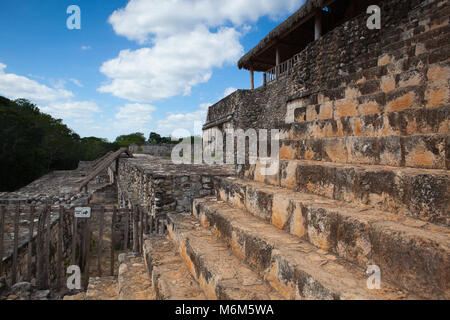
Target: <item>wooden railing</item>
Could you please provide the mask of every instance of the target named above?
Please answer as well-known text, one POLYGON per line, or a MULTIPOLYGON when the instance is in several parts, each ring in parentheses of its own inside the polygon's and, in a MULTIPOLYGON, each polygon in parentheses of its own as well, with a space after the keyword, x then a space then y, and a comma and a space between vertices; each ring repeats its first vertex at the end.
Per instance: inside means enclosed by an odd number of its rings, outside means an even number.
POLYGON ((89 256, 91 252, 91 234, 97 234, 96 240, 97 248, 97 277, 102 275, 102 262, 104 237, 107 228, 111 228, 110 268, 109 273, 114 276, 115 254, 115 244, 120 243, 122 251, 126 251, 131 248, 134 252, 142 252, 144 234, 155 234, 164 235, 168 231, 165 217, 154 218, 144 206, 132 205, 130 209, 124 208, 97 206, 91 206, 91 218, 74 218, 74 208, 70 209, 57 206, 43 206, 39 207, 22 205, 20 206, 0 206, 0 277, 6 275, 11 286, 19 281, 30 281, 35 278, 38 289, 61 288, 65 285, 64 281, 66 272, 63 268, 67 264, 78 265, 83 273, 82 285, 86 290, 89 280, 89 256), (123 235, 123 241, 118 241, 117 234, 118 227, 123 235), (51 275, 50 268, 57 272, 51 275), (11 235, 7 240, 5 235, 11 235))
POLYGON ((298 63, 300 59, 299 54, 297 54, 290 59, 289 59, 272 68, 265 72, 263 76, 264 78, 264 85, 265 85, 279 79, 284 77, 290 74, 291 72, 298 63))
POLYGON ((97 177, 100 173, 111 165, 113 161, 115 161, 121 154, 126 153, 130 156, 131 156, 131 154, 128 149, 129 148, 120 148, 119 150, 113 153, 108 154, 103 157, 102 157, 100 161, 96 162, 95 166, 92 171, 86 178, 81 181, 77 190, 82 191, 84 188, 87 193, 87 187, 90 181, 97 177))

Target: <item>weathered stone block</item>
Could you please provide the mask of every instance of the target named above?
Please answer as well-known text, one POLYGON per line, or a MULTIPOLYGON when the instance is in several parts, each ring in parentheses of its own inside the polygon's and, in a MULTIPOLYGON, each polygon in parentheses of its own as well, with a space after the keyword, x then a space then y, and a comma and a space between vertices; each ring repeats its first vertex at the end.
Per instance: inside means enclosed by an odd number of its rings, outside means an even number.
POLYGON ((436 80, 428 82, 427 89, 425 93, 426 107, 430 108, 433 107, 437 107, 445 105, 449 103, 449 99, 450 93, 449 84, 448 80, 436 80))
POLYGON ((280 159, 292 160, 297 159, 298 159, 299 155, 299 146, 300 142, 299 141, 291 140, 283 140, 282 142, 281 140, 280 151, 280 159))
POLYGON ((322 160, 322 140, 320 139, 305 139, 307 140, 302 140, 300 144, 299 145, 299 157, 298 159, 310 160, 314 160, 318 161, 322 160))
POLYGON ((446 143, 446 139, 441 136, 411 136, 407 137, 402 137, 402 143, 405 151, 405 165, 407 166, 420 168, 441 169, 445 169, 446 167, 445 161, 446 143))
POLYGON ((341 117, 356 116, 358 115, 357 108, 358 104, 356 100, 351 100, 343 99, 345 100, 340 100, 335 102, 335 118, 338 119, 341 117))
POLYGON ((403 88, 413 86, 418 86, 423 85, 425 81, 423 73, 416 71, 409 71, 400 74, 396 76, 396 81, 398 89, 399 88, 403 88))
POLYGON ((300 122, 307 121, 307 107, 299 107, 301 108, 296 108, 294 111, 294 121, 296 122, 300 122))
POLYGON ((430 65, 427 73, 427 77, 429 81, 442 80, 449 80, 450 76, 450 68, 449 63, 441 63, 439 64, 434 64, 430 65))
POLYGON ((320 120, 331 119, 333 118, 333 102, 323 102, 320 107, 319 118, 320 120))
POLYGON ((322 159, 325 161, 335 162, 342 163, 346 163, 348 160, 348 152, 346 142, 344 138, 334 138, 336 139, 330 138, 332 139, 327 139, 323 141, 323 154, 322 159))
POLYGON ((388 76, 383 76, 381 79, 381 90, 386 93, 395 90, 396 86, 395 76, 393 75, 386 75, 388 76))
POLYGON ((320 105, 310 105, 312 106, 307 106, 306 115, 306 121, 308 121, 308 122, 317 120, 319 117, 320 109, 320 105))
POLYGON ((399 166, 398 167, 403 165, 402 153, 401 138, 398 136, 389 136, 387 137, 382 137, 378 139, 378 143, 380 151, 379 160, 379 165, 395 166, 399 166))
POLYGON ((420 107, 420 87, 405 88, 399 89, 392 92, 388 93, 386 97, 387 103, 385 110, 388 112, 401 111, 410 108, 420 107))
POLYGON ((377 164, 379 161, 379 153, 378 138, 353 137, 347 137, 346 141, 348 153, 348 162, 358 164, 377 164))

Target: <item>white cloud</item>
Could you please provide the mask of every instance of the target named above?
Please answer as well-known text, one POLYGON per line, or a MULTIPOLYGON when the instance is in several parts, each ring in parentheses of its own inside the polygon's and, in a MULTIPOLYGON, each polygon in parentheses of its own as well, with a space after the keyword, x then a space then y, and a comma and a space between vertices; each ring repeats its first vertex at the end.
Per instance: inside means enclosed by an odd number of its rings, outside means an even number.
POLYGON ((152 119, 152 112, 156 111, 156 108, 154 106, 145 104, 139 104, 127 104, 124 106, 119 108, 119 112, 115 116, 116 121, 114 122, 114 126, 118 132, 123 133, 138 132, 142 132, 146 135, 150 130, 150 122, 152 119))
POLYGON ((105 62, 100 69, 110 80, 100 87, 99 91, 136 102, 149 103, 182 94, 189 94, 192 87, 206 82, 211 78, 214 68, 219 68, 226 64, 233 64, 244 54, 240 39, 250 28, 249 23, 255 22, 262 16, 276 17, 297 9, 304 0, 166 0, 130 0, 124 8, 117 10, 108 18, 116 34, 148 46, 137 50, 122 50, 117 58, 105 62))
POLYGON ((98 106, 95 102, 89 101, 69 101, 67 102, 57 102, 49 104, 39 108, 44 112, 49 114, 56 118, 61 118, 67 120, 72 120, 77 123, 92 123, 93 121, 92 117, 96 113, 101 112, 98 106))
POLYGON ((216 27, 231 23, 235 26, 240 26, 248 22, 256 22, 260 17, 268 15, 275 18, 299 8, 305 0, 229 0, 225 1, 221 0, 130 0, 125 8, 117 10, 110 16, 109 21, 117 34, 122 35, 129 39, 143 43, 149 40, 150 36, 155 35, 164 37, 194 29, 200 24, 210 27, 216 27))
POLYGON ((74 78, 71 78, 68 80, 77 86, 81 88, 84 87, 82 83, 81 85, 81 82, 78 80, 74 78))
POLYGON ((224 92, 224 96, 222 97, 226 97, 228 96, 234 92, 238 90, 237 89, 233 87, 231 87, 227 88, 224 92))
POLYGON ((81 50, 86 51, 86 50, 90 50, 91 48, 91 46, 83 45, 81 46, 81 50))
POLYGON ((73 93, 62 88, 52 88, 25 77, 14 74, 5 73, 6 65, 0 62, 0 95, 13 99, 23 98, 28 99, 37 104, 45 104, 50 103, 64 99, 69 99, 73 97, 73 93))
POLYGON ((143 48, 135 51, 125 50, 121 51, 118 57, 104 63, 100 70, 112 80, 98 89, 101 92, 108 92, 118 97, 137 102, 151 102, 168 98, 180 94, 189 95, 192 87, 198 84, 206 82, 210 79, 213 68, 220 67, 225 63, 233 63, 242 54, 243 49, 239 42, 239 33, 231 28, 223 28, 212 34, 206 27, 200 26, 186 34, 176 34, 170 37, 158 40, 152 48, 143 48))
POLYGON ((53 88, 49 87, 38 82, 25 77, 14 74, 9 74, 5 73, 6 65, 0 62, 0 94, 11 99, 25 98, 38 105, 40 110, 51 115, 56 118, 60 118, 66 121, 73 121, 76 123, 91 123, 94 114, 101 112, 96 103, 91 101, 72 101, 74 94, 70 91, 64 89, 66 81, 62 79, 49 81, 53 84, 53 88))
POLYGON ((198 110, 188 113, 183 113, 169 114, 165 119, 157 121, 157 132, 167 136, 171 136, 174 132, 182 130, 187 130, 190 134, 201 135, 202 133, 201 129, 203 124, 205 123, 208 107, 213 104, 208 103, 199 105, 198 110))

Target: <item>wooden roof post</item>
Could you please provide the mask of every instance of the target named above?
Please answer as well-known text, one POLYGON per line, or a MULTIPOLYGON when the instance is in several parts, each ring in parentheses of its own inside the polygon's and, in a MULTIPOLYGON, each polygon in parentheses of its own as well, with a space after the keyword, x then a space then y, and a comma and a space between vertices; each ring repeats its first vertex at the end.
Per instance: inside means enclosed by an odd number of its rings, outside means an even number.
POLYGON ((322 18, 321 11, 318 11, 315 16, 315 40, 319 40, 322 35, 322 18))
POLYGON ((253 68, 250 68, 251 85, 251 87, 252 91, 254 88, 254 72, 253 68))
POLYGON ((276 52, 276 77, 278 80, 279 73, 280 57, 279 48, 277 45, 276 52))

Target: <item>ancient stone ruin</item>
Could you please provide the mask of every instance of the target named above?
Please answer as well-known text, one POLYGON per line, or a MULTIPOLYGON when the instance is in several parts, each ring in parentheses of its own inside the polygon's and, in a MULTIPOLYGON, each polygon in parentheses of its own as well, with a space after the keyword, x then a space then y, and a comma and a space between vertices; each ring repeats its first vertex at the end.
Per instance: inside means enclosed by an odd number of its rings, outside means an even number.
MULTIPOLYGON (((244 163, 238 163, 234 154, 230 164, 174 164, 169 158, 120 150, 93 163, 86 163, 73 172, 55 172, 12 194, 0 194, 1 204, 41 205, 49 203, 69 209, 75 206, 117 206, 117 210, 138 208, 138 219, 121 219, 113 237, 121 248, 128 248, 124 243, 133 242, 132 248, 123 251, 112 263, 118 266, 111 276, 90 276, 87 290, 65 293, 65 299, 173 299, 190 300, 205 299, 256 300, 288 299, 450 299, 450 176, 448 171, 450 164, 450 61, 450 6, 446 0, 323 1, 309 0, 299 10, 274 30, 239 61, 238 67, 250 71, 251 89, 237 91, 210 107, 204 128, 203 144, 225 150, 231 140, 217 142, 217 133, 226 134, 227 130, 279 129, 279 157, 254 161, 247 155, 244 163), (372 5, 381 8, 381 29, 369 29, 367 8, 372 5), (255 72, 263 72, 263 85, 255 89, 255 72), (262 169, 277 168, 269 175, 262 169)), ((19 272, 15 289, 10 287, 10 270, 6 270, 6 278, 0 285, 0 296, 13 298, 45 296, 45 292, 35 293, 33 279, 23 282, 19 272)), ((11 267, 11 244, 3 257, 7 269, 11 267)))

